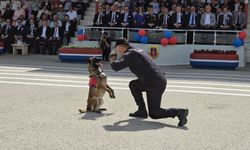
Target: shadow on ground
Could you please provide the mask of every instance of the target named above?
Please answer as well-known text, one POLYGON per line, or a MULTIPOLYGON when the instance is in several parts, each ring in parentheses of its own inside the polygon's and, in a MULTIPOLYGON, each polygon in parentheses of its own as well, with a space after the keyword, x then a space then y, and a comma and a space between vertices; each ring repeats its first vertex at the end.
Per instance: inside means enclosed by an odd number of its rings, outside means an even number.
POLYGON ((97 120, 97 119, 102 117, 107 116, 113 115, 113 113, 100 113, 89 112, 85 113, 82 117, 82 119, 87 120, 97 120))
POLYGON ((142 119, 137 118, 133 118, 133 119, 124 120, 113 123, 113 125, 107 125, 103 126, 106 131, 138 131, 151 130, 155 130, 167 127, 170 128, 172 128, 184 130, 188 130, 188 128, 184 126, 185 127, 180 127, 172 125, 162 123, 158 122, 150 121, 146 121, 142 119))

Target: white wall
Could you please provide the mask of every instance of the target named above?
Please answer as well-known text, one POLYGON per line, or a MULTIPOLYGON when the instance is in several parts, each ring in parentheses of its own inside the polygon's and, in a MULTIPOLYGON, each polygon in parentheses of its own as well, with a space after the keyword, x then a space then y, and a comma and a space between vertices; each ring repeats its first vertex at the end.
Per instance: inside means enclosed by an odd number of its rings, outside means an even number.
MULTIPOLYGON (((164 47, 159 44, 145 44, 131 43, 131 46, 133 46, 144 49, 144 50, 148 51, 149 47, 155 45, 159 47, 159 54, 157 58, 155 60, 157 64, 162 65, 188 65, 189 63, 190 55, 194 50, 195 49, 199 50, 203 49, 207 49, 212 50, 212 49, 219 50, 236 50, 238 55, 239 55, 239 67, 245 67, 246 63, 246 57, 245 50, 243 46, 236 48, 232 46, 223 46, 217 45, 219 46, 211 45, 177 45, 173 46, 169 45, 164 47)), ((98 46, 98 42, 96 41, 81 41, 83 42, 78 41, 74 41, 74 45, 90 47, 93 46, 98 46)), ((114 43, 111 44, 114 45, 114 43)))

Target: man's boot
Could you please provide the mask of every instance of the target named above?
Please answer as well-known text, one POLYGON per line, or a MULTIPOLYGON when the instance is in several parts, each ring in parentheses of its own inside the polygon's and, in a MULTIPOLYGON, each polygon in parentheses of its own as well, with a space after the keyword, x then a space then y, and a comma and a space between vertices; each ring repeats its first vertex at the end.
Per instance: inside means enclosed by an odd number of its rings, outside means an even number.
POLYGON ((143 118, 147 118, 148 116, 147 111, 145 110, 139 110, 141 109, 137 110, 136 112, 132 113, 129 114, 130 117, 136 117, 143 118))
POLYGON ((177 113, 177 116, 179 120, 178 126, 180 126, 180 127, 185 125, 187 122, 187 118, 189 111, 188 109, 179 109, 177 113))

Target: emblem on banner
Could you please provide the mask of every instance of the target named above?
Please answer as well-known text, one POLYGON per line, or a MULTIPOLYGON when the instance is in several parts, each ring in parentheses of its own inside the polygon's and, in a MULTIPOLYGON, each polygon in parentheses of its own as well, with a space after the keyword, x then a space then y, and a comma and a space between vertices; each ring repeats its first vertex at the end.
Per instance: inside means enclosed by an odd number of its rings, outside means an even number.
POLYGON ((153 58, 154 59, 158 57, 159 53, 159 46, 149 46, 149 51, 148 52, 152 59, 153 58))

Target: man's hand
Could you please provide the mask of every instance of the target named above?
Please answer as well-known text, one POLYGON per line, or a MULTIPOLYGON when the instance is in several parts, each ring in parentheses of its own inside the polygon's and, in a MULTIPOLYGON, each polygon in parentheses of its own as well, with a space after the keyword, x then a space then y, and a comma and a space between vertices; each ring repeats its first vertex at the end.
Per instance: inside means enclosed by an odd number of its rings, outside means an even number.
POLYGON ((115 54, 111 54, 109 58, 109 61, 112 62, 116 60, 117 56, 117 54, 113 53, 115 54))

